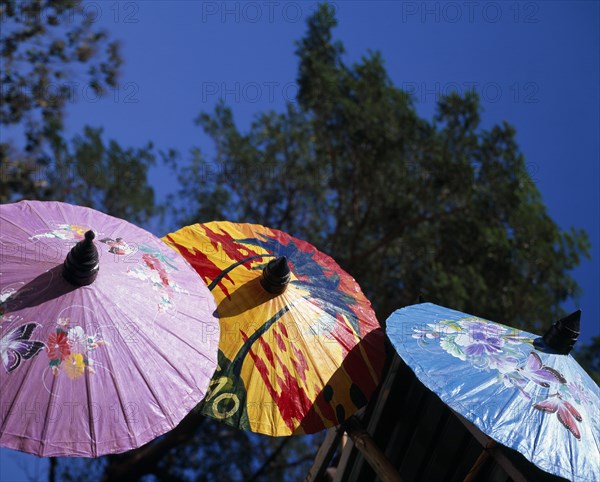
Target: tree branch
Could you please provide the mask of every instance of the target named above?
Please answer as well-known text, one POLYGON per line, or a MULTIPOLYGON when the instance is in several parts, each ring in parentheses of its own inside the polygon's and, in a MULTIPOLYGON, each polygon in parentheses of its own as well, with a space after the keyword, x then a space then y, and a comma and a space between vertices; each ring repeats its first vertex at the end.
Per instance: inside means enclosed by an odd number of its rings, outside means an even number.
POLYGON ((186 416, 176 428, 169 432, 161 438, 129 453, 126 458, 112 461, 108 464, 103 478, 103 482, 114 481, 130 481, 135 480, 143 475, 155 472, 162 457, 165 453, 177 446, 189 440, 203 421, 205 417, 198 411, 194 410, 186 416))
POLYGON ((255 482, 267 469, 274 461, 279 455, 283 449, 292 439, 291 437, 285 437, 280 444, 271 454, 264 462, 260 468, 255 472, 247 482, 255 482))

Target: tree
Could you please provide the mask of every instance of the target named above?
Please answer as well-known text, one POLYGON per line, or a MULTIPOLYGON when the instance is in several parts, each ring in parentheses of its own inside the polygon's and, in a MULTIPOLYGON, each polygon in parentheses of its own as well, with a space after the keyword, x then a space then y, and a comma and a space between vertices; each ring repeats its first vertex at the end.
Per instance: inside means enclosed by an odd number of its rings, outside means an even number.
POLYGON ((24 0, 19 2, 2 0, 0 4, 2 66, 0 124, 4 129, 13 128, 17 141, 0 143, 0 202, 5 203, 23 199, 62 200, 99 209, 134 222, 145 223, 156 211, 153 190, 147 183, 148 171, 155 161, 152 145, 139 149, 121 147, 115 142, 103 143, 101 129, 85 127, 82 135, 76 135, 70 144, 63 137, 63 122, 66 106, 87 92, 91 95, 100 95, 117 86, 118 73, 122 62, 117 42, 109 39, 107 33, 94 27, 94 10, 87 9, 78 1, 24 0))
POLYGON ((592 377, 596 384, 600 385, 600 336, 594 336, 590 344, 578 346, 575 347, 574 355, 577 360, 582 366, 592 377))
POLYGON ((85 127, 83 135, 75 136, 69 147, 64 141, 54 147, 54 166, 48 179, 54 196, 75 204, 92 206, 117 217, 141 224, 147 222, 156 211, 153 188, 148 184, 148 170, 155 162, 152 143, 141 149, 131 148, 124 148, 114 141, 105 144, 102 139, 102 129, 85 127))
POLYGON ((108 88, 116 87, 119 68, 122 62, 117 42, 109 41, 106 32, 94 28, 94 13, 85 9, 79 0, 60 1, 52 0, 2 0, 0 4, 2 69, 0 115, 0 125, 8 126, 17 124, 23 127, 28 153, 37 151, 45 139, 53 137, 62 127, 65 105, 88 87, 94 94, 103 94, 108 88))
POLYGON ((160 480, 177 482, 188 480, 203 482, 214 482, 239 480, 248 482, 302 480, 323 437, 269 437, 238 430, 201 415, 199 411, 193 411, 173 430, 143 447, 126 453, 73 463, 73 459, 60 459, 57 472, 61 481, 81 480, 84 473, 89 479, 106 481, 125 480, 160 480))
POLYGON ((95 208, 112 215, 140 224, 146 223, 158 210, 155 204, 153 188, 147 183, 148 169, 156 162, 151 143, 141 149, 121 147, 116 141, 103 142, 101 129, 85 127, 82 135, 76 135, 69 144, 60 137, 53 141, 53 161, 48 165, 37 162, 25 153, 20 153, 15 149, 5 152, 0 145, 0 154, 4 170, 4 182, 0 183, 0 203, 15 201, 15 194, 20 193, 24 199, 58 200, 95 208), (30 171, 26 175, 15 166, 29 166, 30 171))
POLYGON ((577 294, 578 286, 568 272, 588 253, 589 240, 581 230, 562 231, 550 218, 516 144, 514 128, 506 122, 484 131, 480 126, 480 105, 475 93, 451 94, 439 100, 436 117, 430 122, 417 116, 411 97, 391 84, 379 53, 371 53, 354 66, 348 66, 342 60, 343 46, 332 40, 333 10, 324 5, 308 22, 308 34, 299 44, 298 105, 289 104, 285 113, 261 113, 245 134, 236 129, 231 110, 220 104, 213 115, 202 114, 198 121, 217 146, 217 157, 210 163, 198 152, 181 176, 181 194, 193 209, 178 213, 182 223, 224 218, 259 223, 285 230, 312 242, 332 256, 357 279, 373 303, 381 321, 397 307, 412 303, 421 294, 428 300, 534 331, 543 331, 549 323, 562 315, 561 302, 577 294))

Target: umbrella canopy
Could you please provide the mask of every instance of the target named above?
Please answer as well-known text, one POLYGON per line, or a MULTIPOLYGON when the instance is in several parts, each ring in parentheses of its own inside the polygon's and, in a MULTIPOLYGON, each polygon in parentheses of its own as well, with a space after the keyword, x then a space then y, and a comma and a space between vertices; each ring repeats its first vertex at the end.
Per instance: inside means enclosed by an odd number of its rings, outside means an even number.
POLYGON ((201 408, 204 413, 236 427, 271 435, 287 435, 295 433, 313 433, 340 423, 367 402, 378 383, 384 361, 384 336, 370 305, 353 278, 342 270, 332 259, 309 244, 280 231, 258 225, 211 222, 186 227, 162 239, 181 253, 201 275, 215 297, 221 325, 218 368, 213 379, 210 392, 201 408))
POLYGON ((205 395, 216 365, 219 326, 214 314, 214 299, 198 275, 189 264, 153 235, 129 223, 93 210, 62 203, 24 201, 0 206, 0 345, 2 365, 0 372, 0 445, 42 456, 97 456, 133 449, 172 429, 205 395))
POLYGON ((425 386, 439 396, 444 403, 474 424, 492 439, 519 452, 544 471, 576 481, 600 480, 600 418, 597 413, 600 402, 599 388, 571 355, 560 354, 550 348, 536 335, 429 303, 399 309, 387 319, 387 333, 397 352, 425 386))

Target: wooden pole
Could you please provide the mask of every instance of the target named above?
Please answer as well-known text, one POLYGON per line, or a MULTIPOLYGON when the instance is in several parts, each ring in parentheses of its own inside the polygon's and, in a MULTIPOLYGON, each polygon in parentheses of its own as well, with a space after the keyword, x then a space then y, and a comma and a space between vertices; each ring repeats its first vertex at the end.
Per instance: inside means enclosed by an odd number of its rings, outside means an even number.
POLYGON ((375 472, 382 482, 403 482, 396 469, 385 455, 376 444, 357 417, 352 416, 345 422, 344 427, 354 444, 375 472))
MULTIPOLYGON (((497 464, 501 466, 508 476, 515 482, 527 482, 526 478, 514 464, 500 451, 493 447, 486 451, 492 457, 493 457, 497 464)), ((482 447, 486 447, 494 440, 490 437, 486 435, 473 424, 457 412, 451 409, 451 410, 473 436, 481 445, 482 447)))
POLYGON ((343 434, 343 430, 338 427, 334 427, 328 430, 326 438, 319 449, 315 458, 315 460, 304 482, 316 482, 321 479, 327 468, 327 465, 331 459, 343 434))
POLYGON ((483 449, 481 453, 465 477, 463 482, 471 482, 476 476, 479 472, 481 468, 490 456, 490 451, 496 444, 495 440, 491 440, 483 449))

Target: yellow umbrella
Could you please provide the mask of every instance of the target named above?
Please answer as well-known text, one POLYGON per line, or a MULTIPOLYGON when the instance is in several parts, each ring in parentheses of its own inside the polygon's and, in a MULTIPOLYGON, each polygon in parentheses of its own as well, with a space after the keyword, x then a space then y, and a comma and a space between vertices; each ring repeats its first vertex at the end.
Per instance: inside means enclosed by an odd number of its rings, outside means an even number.
POLYGON ((384 335, 369 303, 354 279, 340 268, 335 261, 312 246, 283 232, 258 225, 212 222, 185 227, 161 239, 184 256, 202 277, 215 297, 221 328, 218 365, 209 393, 201 407, 203 413, 236 427, 274 436, 317 432, 340 423, 366 403, 379 381, 385 358, 384 335))

